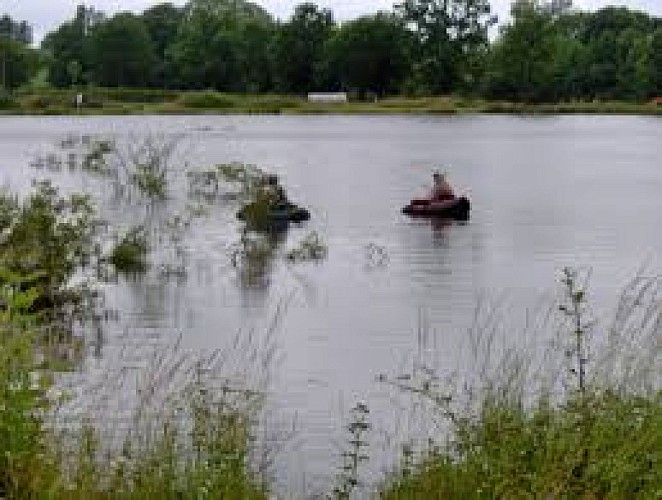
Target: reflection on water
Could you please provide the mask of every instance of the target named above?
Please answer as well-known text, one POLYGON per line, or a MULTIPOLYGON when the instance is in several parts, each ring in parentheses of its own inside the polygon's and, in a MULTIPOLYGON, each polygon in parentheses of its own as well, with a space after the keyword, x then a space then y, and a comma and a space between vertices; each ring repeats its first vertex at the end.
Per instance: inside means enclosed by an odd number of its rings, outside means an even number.
POLYGON ((463 360, 462 346, 481 297, 508 297, 499 303, 515 323, 544 301, 559 269, 566 265, 591 267, 598 312, 611 304, 616 292, 646 257, 655 269, 662 237, 655 229, 661 207, 662 171, 658 167, 662 131, 656 118, 574 116, 537 118, 496 116, 456 117, 317 117, 183 117, 9 118, 0 119, 0 170, 3 182, 21 191, 29 188, 31 175, 53 176, 68 189, 97 193, 104 216, 115 222, 147 225, 161 238, 149 257, 153 265, 147 276, 105 284, 107 308, 121 312, 118 320, 107 322, 103 347, 98 347, 99 362, 88 361, 85 369, 103 371, 103 359, 115 359, 118 350, 138 361, 149 346, 180 337, 185 348, 223 349, 235 345, 238 332, 255 340, 272 326, 276 310, 279 322, 271 342, 269 392, 261 429, 268 435, 295 427, 295 432, 274 457, 274 475, 282 492, 329 492, 344 436, 343 423, 357 402, 366 402, 373 418, 366 477, 377 481, 383 469, 393 465, 402 437, 425 431, 429 423, 410 402, 395 404, 393 391, 376 380, 379 374, 405 373, 413 358, 423 358, 443 372, 463 360), (188 172, 235 161, 277 172, 292 198, 311 210, 311 221, 282 233, 243 240, 236 197, 213 193, 190 204, 188 172), (87 137, 88 172, 105 175, 99 155, 108 140, 118 145, 157 135, 176 143, 167 170, 170 190, 165 201, 149 203, 139 196, 121 197, 125 179, 110 191, 102 179, 73 172, 80 159, 76 150, 58 147, 66 139, 87 137), (431 170, 443 166, 456 190, 472 199, 472 217, 465 223, 411 219, 399 213, 403 203, 427 189, 431 170), (320 233, 329 254, 322 262, 289 263, 286 254, 312 231, 320 233))
POLYGON ((252 232, 245 229, 241 231, 241 237, 232 252, 232 262, 238 273, 238 283, 241 288, 260 290, 266 292, 271 281, 271 273, 274 267, 278 249, 287 239, 287 226, 259 232, 252 232))

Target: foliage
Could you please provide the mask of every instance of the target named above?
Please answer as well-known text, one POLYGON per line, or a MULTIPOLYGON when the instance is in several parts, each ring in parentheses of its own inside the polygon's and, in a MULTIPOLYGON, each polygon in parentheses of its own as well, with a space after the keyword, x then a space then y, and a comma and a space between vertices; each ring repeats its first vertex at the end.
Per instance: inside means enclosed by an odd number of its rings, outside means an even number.
POLYGON ((352 498, 352 494, 361 484, 359 478, 359 474, 360 465, 370 458, 366 453, 366 449, 369 443, 366 439, 366 435, 372 427, 368 419, 370 412, 368 406, 364 403, 358 403, 351 409, 351 420, 347 426, 349 437, 347 444, 347 448, 342 454, 343 464, 337 479, 338 484, 333 490, 333 497, 339 499, 347 499, 352 498))
POLYGON ((10 109, 17 108, 18 104, 11 96, 8 92, 3 89, 0 92, 0 110, 10 109))
POLYGON ((116 148, 114 152, 115 172, 114 185, 115 189, 125 194, 132 195, 124 188, 128 185, 133 188, 140 197, 152 202, 162 201, 166 199, 168 192, 170 169, 170 161, 178 142, 178 138, 167 138, 160 136, 149 136, 143 139, 129 142, 124 151, 116 148))
POLYGON ((183 19, 183 10, 170 3, 160 3, 144 11, 141 17, 148 31, 152 44, 155 57, 152 82, 156 85, 167 87, 171 86, 175 80, 175 69, 172 64, 169 52, 170 47, 175 43, 180 26, 183 19))
POLYGON ((213 0, 191 0, 186 7, 186 13, 177 38, 171 49, 172 58, 177 70, 180 86, 192 89, 213 89, 227 91, 253 91, 268 90, 270 83, 270 62, 264 49, 268 45, 273 28, 273 22, 270 16, 257 5, 243 1, 213 0))
POLYGON ((249 202, 243 208, 241 212, 243 220, 246 222, 246 226, 252 230, 259 231, 268 230, 273 226, 272 221, 271 214, 273 207, 273 200, 269 193, 263 190, 257 189, 252 195, 249 202))
POLYGON ((662 27, 658 27, 653 34, 651 44, 651 48, 652 84, 654 94, 659 96, 662 95, 662 27))
MULTIPOLYGON (((75 17, 47 36, 42 44, 51 82, 59 88, 84 84, 119 86, 147 86, 205 91, 181 97, 182 110, 191 109, 243 112, 278 112, 299 107, 299 103, 280 103, 278 98, 240 98, 226 93, 267 93, 276 91, 299 94, 315 91, 348 90, 362 97, 399 94, 422 95, 458 94, 529 103, 604 100, 644 101, 660 93, 660 25, 652 16, 622 7, 607 7, 591 13, 569 8, 568 1, 514 0, 511 19, 500 27, 499 35, 490 40, 487 34, 496 21, 489 0, 404 0, 389 11, 336 24, 331 11, 307 2, 297 5, 290 20, 277 24, 265 10, 245 0, 190 0, 182 9, 167 2, 148 9, 140 17, 121 13, 107 20, 93 9, 79 8, 75 17)), ((60 113, 61 105, 34 107, 60 113)), ((158 110, 176 112, 181 110, 173 104, 158 110)), ((143 102, 158 102, 146 94, 143 102)), ((117 106, 111 112, 125 112, 125 108, 117 106)))
MULTIPOLYGON (((49 183, 39 183, 34 192, 22 200, 6 193, 0 200, 0 408, 0 495, 9 498, 93 498, 119 494, 128 498, 266 498, 265 490, 249 475, 247 462, 254 406, 259 403, 256 393, 229 386, 227 380, 218 388, 220 358, 216 352, 206 358, 176 353, 155 355, 153 372, 145 374, 146 390, 137 389, 135 415, 130 419, 133 424, 120 451, 103 439, 112 423, 107 411, 97 418, 87 413, 77 421, 69 412, 61 423, 57 414, 63 401, 50 391, 51 367, 37 361, 43 354, 42 332, 51 331, 53 315, 43 315, 44 309, 55 311, 64 305, 58 301, 43 302, 44 298, 60 297, 90 256, 94 225, 89 200, 81 195, 62 197, 49 183)), ((141 228, 133 228, 123 239, 113 256, 118 263, 136 259, 146 251, 145 235, 141 228)))
POLYGON ((493 23, 490 13, 490 4, 488 0, 405 0, 396 6, 396 12, 411 29, 414 37, 415 45, 412 55, 412 78, 416 85, 432 93, 447 93, 455 89, 461 89, 466 84, 475 84, 478 78, 476 65, 478 58, 487 46, 488 27, 493 23))
POLYGON ((88 9, 83 5, 79 5, 75 18, 62 24, 59 28, 45 37, 42 46, 50 55, 49 74, 50 80, 55 86, 64 87, 81 84, 89 80, 89 46, 88 37, 90 29, 101 19, 95 13, 93 9, 88 9))
POLYGON ((300 242, 298 246, 287 252, 287 259, 291 261, 317 261, 325 259, 329 250, 317 232, 311 232, 300 242))
POLYGON ((220 195, 230 198, 237 198, 243 200, 249 200, 256 194, 260 187, 265 173, 255 165, 236 162, 217 165, 213 168, 201 171, 192 170, 187 172, 187 176, 189 183, 189 191, 192 196, 212 199, 220 195))
POLYGON ((4 93, 27 83, 38 71, 38 57, 37 52, 18 41, 4 39, 0 36, 0 91, 4 93))
MULTIPOLYGON (((561 376, 570 390, 564 392, 553 386, 532 387, 540 369, 524 352, 522 357, 508 349, 508 361, 499 367, 500 376, 486 372, 485 386, 465 385, 469 400, 457 391, 442 387, 434 373, 428 373, 422 382, 411 378, 397 378, 393 385, 427 398, 450 425, 450 436, 425 450, 413 463, 408 453, 401 470, 381 493, 383 498, 516 498, 533 496, 548 497, 594 498, 655 497, 662 487, 662 394, 659 390, 659 372, 660 348, 657 344, 658 324, 649 315, 658 316, 659 298, 658 279, 636 279, 624 292, 602 354, 588 334, 592 326, 587 317, 587 275, 572 269, 564 269, 561 278, 563 294, 558 310, 564 320, 561 341, 552 345, 558 352, 549 351, 544 357, 570 357, 570 370, 561 376), (526 392, 517 386, 524 384, 526 392)), ((493 350, 493 339, 484 339, 484 349, 493 350)), ((541 376, 556 379, 555 372, 541 376)), ((473 369, 490 370, 487 365, 473 369)))
POLYGON ((512 7, 513 23, 505 28, 502 36, 495 46, 489 85, 491 94, 513 100, 531 102, 549 99, 551 90, 554 52, 554 37, 552 19, 536 0, 518 0, 512 7))
POLYGON ((121 13, 101 23, 93 29, 89 37, 90 63, 91 76, 96 83, 102 86, 113 87, 144 87, 152 82, 156 59, 149 31, 141 18, 129 13, 121 13))
MULTIPOLYGON (((58 451, 66 457, 60 479, 65 487, 82 497, 104 495, 110 490, 112 494, 130 498, 205 498, 262 499, 266 496, 263 488, 249 476, 247 467, 250 420, 250 408, 239 400, 252 401, 256 399, 254 394, 225 386, 218 389, 205 380, 179 380, 180 376, 193 376, 197 371, 187 366, 187 359, 182 356, 169 361, 161 360, 169 369, 167 374, 150 373, 151 399, 149 395, 134 412, 133 421, 119 449, 110 448, 99 439, 99 432, 108 425, 106 417, 97 421, 93 415, 80 428, 69 431, 63 430, 59 435, 61 440, 81 443, 76 447, 63 445, 58 451), (184 384, 179 390, 159 384, 184 384), (154 408, 152 399, 159 400, 160 408, 154 408), (161 391, 165 391, 166 400, 160 399, 161 391)), ((57 492, 67 498, 65 489, 61 487, 57 492)))
POLYGON ((6 14, 3 14, 0 18, 0 38, 9 39, 28 45, 32 43, 32 33, 31 26, 25 21, 16 21, 6 14))
POLYGON ((109 260, 118 271, 127 272, 141 272, 145 270, 147 266, 146 258, 148 249, 147 237, 143 227, 134 227, 126 233, 112 250, 109 260))
MULTIPOLYGON (((34 296, 30 289, 22 292, 15 286, 5 285, 0 292, 4 306, 0 311, 0 404, 4 410, 0 414, 0 490, 6 498, 84 498, 117 495, 133 498, 206 498, 261 499, 267 497, 263 488, 249 476, 247 466, 250 420, 248 406, 236 402, 254 400, 255 396, 247 391, 234 390, 226 386, 220 392, 203 380, 185 384, 181 394, 165 387, 177 410, 162 406, 153 417, 159 425, 134 428, 121 449, 112 453, 104 451, 100 436, 109 424, 107 415, 97 423, 91 418, 78 427, 59 429, 46 425, 45 417, 52 409, 53 400, 48 396, 49 379, 35 369, 33 334, 34 322, 28 311, 34 296)), ((176 359, 166 372, 174 378, 185 360, 176 359)), ((140 412, 147 412, 148 407, 139 409, 134 421, 141 422, 140 412)), ((158 374, 152 373, 148 383, 157 384, 158 374)))
POLYGON ((188 92, 183 95, 181 101, 183 105, 190 108, 213 109, 226 109, 234 107, 235 100, 225 94, 209 91, 204 91, 200 92, 188 92))
POLYGON ((324 9, 319 9, 314 3, 302 3, 296 7, 291 19, 277 30, 274 39, 275 78, 277 88, 282 91, 302 94, 317 89, 325 88, 328 83, 322 70, 324 62, 324 46, 334 30, 335 25, 331 11, 324 9))
POLYGON ((0 294, 3 306, 0 310, 0 408, 0 492, 4 498, 27 498, 30 492, 46 491, 57 469, 46 446, 43 425, 43 412, 46 407, 45 391, 47 387, 45 380, 35 369, 33 337, 34 333, 34 320, 28 312, 39 292, 30 288, 23 291, 19 276, 8 281, 8 273, 3 270, 4 279, 0 294))
POLYGON ((14 197, 5 194, 0 200, 0 224, 3 236, 0 242, 0 265, 10 272, 19 276, 36 276, 29 284, 39 292, 35 302, 41 308, 62 300, 66 294, 64 288, 76 269, 91 258, 94 229, 93 210, 88 196, 73 195, 68 198, 61 198, 57 190, 48 183, 39 183, 34 193, 21 203, 14 197))
POLYGON ((653 499, 662 485, 662 463, 659 451, 662 444, 662 400, 659 395, 648 398, 606 392, 593 394, 589 400, 590 412, 586 418, 577 412, 578 401, 569 401, 566 407, 555 409, 542 405, 529 414, 521 408, 497 404, 485 407, 476 420, 463 422, 456 430, 456 439, 448 448, 433 449, 410 476, 402 477, 383 494, 383 498, 464 498, 527 497, 532 494, 544 496, 583 498, 622 498, 634 495, 653 499))
POLYGON ((326 48, 326 63, 341 89, 358 92, 363 97, 369 92, 379 96, 397 91, 408 71, 408 58, 409 38, 400 21, 392 15, 380 13, 373 16, 366 16, 343 24, 330 40, 326 48))

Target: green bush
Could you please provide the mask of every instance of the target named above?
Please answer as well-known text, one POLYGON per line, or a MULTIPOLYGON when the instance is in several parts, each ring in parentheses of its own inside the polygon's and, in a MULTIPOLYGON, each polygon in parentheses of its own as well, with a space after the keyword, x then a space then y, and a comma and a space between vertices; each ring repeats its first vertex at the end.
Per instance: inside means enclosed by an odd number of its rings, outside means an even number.
POLYGON ((172 102, 177 100, 180 94, 180 92, 160 89, 146 89, 124 88, 104 88, 94 87, 83 91, 83 93, 91 98, 102 101, 111 101, 123 103, 157 103, 172 102))
POLYGON ((45 392, 48 386, 46 379, 37 372, 34 360, 34 347, 35 319, 28 312, 39 293, 33 289, 21 290, 23 283, 19 277, 3 269, 4 283, 0 292, 0 299, 3 305, 0 311, 0 409, 0 494, 5 498, 29 498, 33 492, 47 491, 54 478, 57 469, 53 461, 53 457, 46 445, 46 434, 43 428, 43 417, 46 406, 45 392))
POLYGON ((0 110, 8 110, 17 107, 17 103, 16 102, 9 93, 2 90, 0 90, 0 110))
POLYGON ((136 227, 127 232, 124 236, 113 249, 110 257, 110 261, 117 270, 123 272, 142 272, 146 270, 147 266, 147 253, 148 249, 147 238, 143 227, 136 227))
POLYGON ((206 91, 202 92, 187 92, 182 94, 179 101, 186 107, 200 109, 229 109, 235 107, 235 99, 230 96, 229 95, 211 91, 206 91))
MULTIPOLYGON (((71 298, 66 290, 67 283, 77 268, 87 261, 91 257, 94 228, 93 210, 88 196, 74 195, 67 198, 60 197, 59 192, 48 183, 37 184, 36 190, 21 202, 15 198, 8 195, 2 196, 0 204, 0 218, 5 236, 0 244, 0 266, 14 275, 28 280, 27 285, 34 286, 40 295, 35 299, 40 308, 48 308, 71 298)), ((0 275, 0 285, 7 281, 0 275)))
POLYGON ((612 392, 595 392, 587 399, 569 401, 565 406, 555 409, 542 404, 531 413, 518 406, 486 404, 476 418, 456 423, 453 443, 446 448, 432 451, 412 470, 402 473, 382 496, 391 499, 414 498, 618 498, 657 498, 662 487, 662 393, 650 398, 624 395, 612 392))

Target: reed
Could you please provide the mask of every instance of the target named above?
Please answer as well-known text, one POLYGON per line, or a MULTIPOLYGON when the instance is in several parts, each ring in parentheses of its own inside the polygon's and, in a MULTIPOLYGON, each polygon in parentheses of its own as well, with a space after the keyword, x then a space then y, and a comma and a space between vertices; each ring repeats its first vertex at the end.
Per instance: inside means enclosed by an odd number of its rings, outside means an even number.
POLYGON ((430 372, 404 379, 384 379, 400 389, 426 397, 450 425, 448 434, 438 437, 434 446, 419 451, 413 465, 411 457, 403 457, 403 465, 380 490, 383 498, 497 498, 542 497, 602 498, 655 497, 662 487, 662 402, 659 374, 662 360, 660 278, 639 276, 624 290, 610 325, 599 335, 600 323, 590 319, 588 276, 587 271, 564 269, 561 276, 562 292, 554 312, 543 322, 558 332, 541 356, 536 356, 521 339, 519 345, 496 349, 495 331, 483 325, 471 333, 479 376, 457 387, 439 382, 439 377, 430 372), (503 354, 496 361, 496 350, 503 354))

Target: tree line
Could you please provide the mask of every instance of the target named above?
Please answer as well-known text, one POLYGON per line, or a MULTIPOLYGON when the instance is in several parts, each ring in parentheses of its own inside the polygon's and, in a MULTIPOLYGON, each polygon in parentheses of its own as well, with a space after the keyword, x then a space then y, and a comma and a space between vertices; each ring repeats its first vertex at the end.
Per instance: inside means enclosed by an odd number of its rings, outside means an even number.
POLYGON ((190 0, 183 8, 164 2, 137 14, 122 12, 111 17, 80 4, 74 17, 46 36, 38 50, 7 36, 0 43, 12 75, 5 75, 6 87, 24 84, 40 69, 52 86, 63 88, 85 85, 193 90, 210 89, 226 92, 304 94, 311 91, 348 91, 359 98, 405 95, 465 94, 512 101, 539 102, 586 99, 643 100, 662 93, 662 19, 622 7, 608 7, 593 13, 573 9, 568 0, 515 0, 509 21, 498 28, 488 0, 404 0, 391 10, 338 23, 331 12, 312 3, 300 3, 288 20, 278 21, 262 8, 244 0, 190 0))

